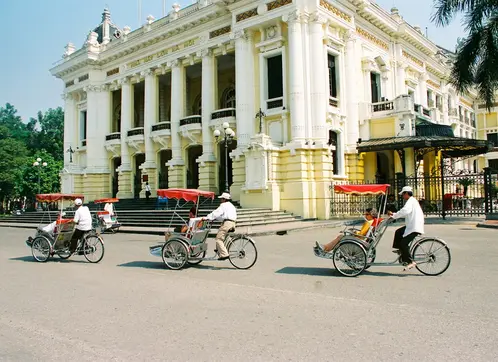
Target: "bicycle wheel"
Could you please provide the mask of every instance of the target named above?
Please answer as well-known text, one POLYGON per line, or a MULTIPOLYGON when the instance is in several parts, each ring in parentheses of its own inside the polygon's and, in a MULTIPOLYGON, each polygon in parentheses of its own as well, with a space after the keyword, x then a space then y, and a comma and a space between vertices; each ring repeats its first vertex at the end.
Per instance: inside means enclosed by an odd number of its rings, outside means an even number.
POLYGON ((439 240, 435 239, 425 239, 416 245, 412 253, 412 258, 416 263, 416 268, 423 274, 431 276, 436 276, 442 274, 449 268, 451 261, 451 255, 448 246, 439 240))
POLYGON ((364 271, 366 267, 367 263, 367 256, 365 251, 363 247, 358 244, 354 242, 349 241, 345 241, 337 246, 334 251, 333 258, 334 266, 339 273, 344 276, 353 277, 358 275, 364 271))
POLYGON ((33 241, 31 249, 32 251, 32 255, 36 261, 41 262, 45 262, 49 259, 51 250, 51 247, 49 242, 46 238, 42 237, 36 237, 33 241))
POLYGON ((162 249, 162 257, 163 261, 168 268, 174 270, 178 270, 182 268, 187 262, 188 258, 188 250, 184 243, 178 240, 168 240, 164 245, 162 249))
POLYGON ((103 240, 97 235, 93 234, 87 236, 83 241, 83 245, 82 245, 84 257, 91 263, 97 263, 101 261, 104 255, 104 250, 105 252, 103 240))
MULTIPOLYGON (((205 251, 198 253, 194 255, 191 255, 191 258, 205 258, 206 254, 206 251, 205 251)), ((190 265, 196 265, 201 263, 203 261, 201 260, 192 260, 190 259, 186 262, 190 265)))
POLYGON ((238 269, 249 269, 256 263, 258 255, 257 249, 255 243, 252 239, 247 236, 234 236, 228 245, 229 261, 234 267, 238 269))

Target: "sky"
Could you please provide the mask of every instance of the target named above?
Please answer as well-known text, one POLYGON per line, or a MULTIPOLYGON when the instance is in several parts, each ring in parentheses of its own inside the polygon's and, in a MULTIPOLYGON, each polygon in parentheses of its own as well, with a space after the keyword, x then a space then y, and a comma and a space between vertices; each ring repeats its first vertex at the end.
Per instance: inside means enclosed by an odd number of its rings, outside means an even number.
MULTIPOLYGON (((7 101, 16 107, 20 116, 26 121, 35 116, 39 110, 44 111, 64 105, 61 96, 63 89, 63 82, 50 74, 49 70, 53 64, 61 59, 66 43, 73 42, 78 49, 84 44, 88 32, 99 24, 104 7, 109 6, 113 22, 121 28, 127 25, 135 30, 150 13, 157 19, 163 16, 163 0, 142 0, 142 21, 139 23, 138 0, 12 0, 0 0, 0 32, 4 44, 0 53, 0 106, 4 106, 7 101)), ((446 28, 436 28, 430 21, 430 17, 433 12, 433 0, 376 0, 377 4, 388 10, 395 4, 403 18, 412 25, 419 25, 424 33, 428 27, 428 35, 431 40, 444 47, 453 50, 458 37, 464 37, 464 30, 458 19, 446 28)), ((170 12, 174 0, 166 0, 166 12, 170 12)), ((177 1, 183 7, 193 3, 187 0, 177 1)))

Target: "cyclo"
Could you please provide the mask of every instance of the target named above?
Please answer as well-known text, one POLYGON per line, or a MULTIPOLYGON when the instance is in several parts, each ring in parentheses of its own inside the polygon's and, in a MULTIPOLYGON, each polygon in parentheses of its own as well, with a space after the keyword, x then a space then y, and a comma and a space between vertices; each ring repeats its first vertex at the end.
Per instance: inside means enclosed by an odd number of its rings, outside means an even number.
POLYGON ((94 204, 98 205, 105 204, 112 204, 113 214, 112 214, 107 210, 101 210, 97 211, 94 220, 94 225, 100 227, 102 233, 109 231, 112 233, 116 233, 119 229, 121 225, 118 221, 117 216, 114 205, 116 203, 120 200, 116 198, 106 198, 94 200, 94 204))
MULTIPOLYGON (((62 259, 68 259, 72 254, 70 250, 71 241, 76 225, 72 219, 66 219, 62 218, 67 214, 64 211, 64 201, 73 201, 78 198, 84 200, 84 195, 66 194, 37 194, 36 198, 38 202, 53 203, 60 203, 60 211, 57 216, 55 221, 51 222, 50 217, 50 212, 46 213, 48 216, 49 224, 44 228, 40 225, 37 229, 34 237, 29 237, 26 241, 27 246, 31 248, 32 254, 34 259, 39 262, 46 262, 52 256, 56 254, 62 259)), ((84 235, 78 242, 75 254, 84 256, 90 263, 97 263, 102 260, 104 253, 104 243, 101 237, 94 231, 90 231, 84 235)), ((44 221, 45 217, 43 217, 42 222, 44 221)))
MULTIPOLYGON (((150 247, 150 253, 155 256, 161 256, 165 265, 170 269, 178 270, 187 265, 195 265, 205 261, 217 261, 216 253, 214 257, 206 257, 208 247, 207 242, 211 229, 212 222, 197 217, 200 196, 213 200, 215 196, 214 192, 203 191, 195 189, 161 189, 157 191, 158 197, 164 197, 177 200, 170 224, 176 216, 182 220, 187 227, 187 231, 184 233, 175 232, 167 233, 165 242, 150 247), (181 207, 180 200, 196 203, 196 217, 187 222, 178 214, 178 208, 181 207)), ((236 269, 249 269, 255 264, 258 255, 255 243, 249 236, 240 234, 234 234, 235 230, 233 228, 227 235, 224 242, 229 254, 229 261, 236 269)))
MULTIPOLYGON (((394 220, 390 218, 376 220, 372 225, 368 233, 364 238, 356 235, 357 230, 353 228, 348 230, 344 229, 342 238, 332 251, 315 255, 319 257, 333 260, 334 266, 341 275, 352 277, 357 276, 372 266, 398 266, 402 263, 400 254, 395 260, 388 262, 375 262, 376 256, 376 248, 388 227, 394 220)), ((430 236, 424 237, 418 236, 410 243, 410 251, 412 259, 416 262, 416 268, 425 275, 434 276, 444 273, 448 268, 451 262, 451 256, 449 248, 446 242, 439 238, 430 236)), ((380 196, 380 209, 379 216, 385 213, 387 202, 387 190, 391 185, 385 184, 377 185, 334 185, 335 194, 345 194, 353 196, 373 195, 380 196)))

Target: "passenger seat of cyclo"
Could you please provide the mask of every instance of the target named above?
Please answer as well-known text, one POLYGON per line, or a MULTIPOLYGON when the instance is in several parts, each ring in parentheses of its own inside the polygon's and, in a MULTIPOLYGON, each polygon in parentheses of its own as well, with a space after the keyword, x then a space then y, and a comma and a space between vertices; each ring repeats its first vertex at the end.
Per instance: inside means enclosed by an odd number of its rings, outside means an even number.
POLYGON ((380 224, 383 220, 382 218, 376 217, 378 218, 374 218, 369 230, 366 236, 367 239, 373 237, 373 233, 374 233, 376 229, 380 224))

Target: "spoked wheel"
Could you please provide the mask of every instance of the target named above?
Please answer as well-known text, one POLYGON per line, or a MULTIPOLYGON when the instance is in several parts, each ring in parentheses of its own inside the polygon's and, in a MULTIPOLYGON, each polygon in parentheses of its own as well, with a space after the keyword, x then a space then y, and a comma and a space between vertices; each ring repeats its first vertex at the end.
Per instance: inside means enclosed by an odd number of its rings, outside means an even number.
POLYGON ((83 241, 83 253, 87 261, 91 263, 97 263, 101 261, 104 255, 104 245, 103 241, 100 236, 96 235, 88 235, 83 241))
POLYGON ((365 270, 367 263, 367 256, 365 250, 359 244, 352 242, 344 242, 335 248, 333 256, 333 260, 334 266, 339 273, 345 276, 352 277, 357 276, 365 270))
POLYGON ((365 270, 369 269, 374 262, 376 257, 376 249, 374 248, 368 252, 367 259, 367 267, 366 265, 365 270))
POLYGON ((258 255, 257 249, 255 244, 253 240, 247 236, 237 236, 232 239, 228 247, 229 258, 230 262, 235 268, 240 269, 249 269, 256 263, 258 255))
POLYGON ((42 237, 36 237, 33 241, 31 249, 32 250, 32 254, 35 260, 39 262, 45 262, 49 259, 51 251, 51 247, 49 242, 46 238, 42 237))
POLYGON ((416 245, 412 253, 412 257, 416 264, 416 268, 423 274, 431 276, 436 276, 445 272, 448 268, 451 262, 451 255, 448 246, 439 240, 435 239, 425 239, 416 245))
MULTIPOLYGON (((191 258, 205 258, 206 254, 206 251, 204 251, 194 255, 191 255, 191 258)), ((190 265, 196 265, 201 263, 203 261, 201 260, 192 260, 190 259, 186 262, 190 265)))
POLYGON ((174 270, 178 270, 182 268, 187 262, 188 258, 188 250, 184 243, 178 240, 168 240, 164 245, 162 251, 162 257, 163 261, 167 267, 174 270))

